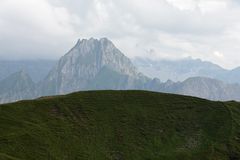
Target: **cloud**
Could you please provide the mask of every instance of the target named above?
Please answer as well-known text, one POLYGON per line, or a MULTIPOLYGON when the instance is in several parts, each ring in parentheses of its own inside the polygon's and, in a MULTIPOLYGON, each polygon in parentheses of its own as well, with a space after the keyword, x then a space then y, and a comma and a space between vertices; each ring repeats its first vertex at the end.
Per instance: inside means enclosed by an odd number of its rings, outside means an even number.
POLYGON ((67 44, 66 40, 62 41, 61 39, 70 38, 76 33, 73 27, 73 24, 78 22, 78 17, 69 13, 64 7, 55 7, 51 5, 45 0, 2 0, 0 7, 0 45, 1 51, 0 56, 4 58, 27 58, 39 58, 43 57, 44 58, 47 56, 52 58, 56 52, 63 52, 61 45, 66 46, 67 44))
POLYGON ((166 0, 175 7, 179 8, 181 10, 192 10, 190 11, 198 10, 203 13, 210 12, 218 11, 224 9, 229 5, 231 1, 229 0, 187 0, 183 1, 175 0, 166 0))
POLYGON ((238 57, 240 38, 240 20, 238 16, 240 13, 240 6, 238 0, 186 0, 182 1, 176 0, 123 0, 119 1, 111 0, 80 0, 76 1, 60 0, 20 0, 2 0, 0 6, 0 57, 7 58, 57 58, 63 55, 75 42, 77 38, 102 37, 108 37, 127 55, 131 57, 138 56, 150 56, 154 58, 169 58, 173 59, 191 56, 195 58, 201 58, 205 60, 209 60, 229 68, 237 66, 240 62, 240 54, 238 57), (224 58, 220 58, 214 54, 217 50, 224 58))
POLYGON ((224 55, 218 51, 214 51, 213 55, 214 53, 214 57, 215 56, 218 58, 222 59, 223 57, 224 59, 224 55))

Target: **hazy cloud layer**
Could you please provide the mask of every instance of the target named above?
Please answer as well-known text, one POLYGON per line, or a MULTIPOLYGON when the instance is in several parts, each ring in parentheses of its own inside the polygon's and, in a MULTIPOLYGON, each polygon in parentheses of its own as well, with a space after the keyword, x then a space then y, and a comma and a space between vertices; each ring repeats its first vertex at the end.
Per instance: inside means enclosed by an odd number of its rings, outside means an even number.
POLYGON ((127 55, 131 57, 136 56, 146 56, 154 58, 169 58, 173 59, 191 56, 195 58, 201 58, 205 60, 209 60, 229 68, 240 65, 240 44, 240 4, 238 0, 143 0, 123 0, 119 1, 113 0, 23 0, 1 0, 0 5, 0 58, 16 59, 35 58, 57 58, 61 56, 71 48, 78 38, 101 37, 108 37, 127 55))

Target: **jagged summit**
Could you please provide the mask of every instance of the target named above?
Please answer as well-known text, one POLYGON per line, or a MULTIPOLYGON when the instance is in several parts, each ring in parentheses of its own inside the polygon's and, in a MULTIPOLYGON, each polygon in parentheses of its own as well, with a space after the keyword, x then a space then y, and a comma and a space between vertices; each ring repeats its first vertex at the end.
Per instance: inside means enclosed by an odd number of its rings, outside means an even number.
POLYGON ((73 47, 76 48, 80 47, 87 45, 99 44, 104 45, 110 45, 115 47, 113 43, 107 38, 102 38, 98 39, 91 37, 93 38, 85 39, 78 39, 76 45, 73 47))
POLYGON ((125 56, 111 41, 106 38, 102 38, 98 40, 98 39, 91 38, 87 40, 87 39, 78 40, 77 44, 64 56, 60 59, 57 65, 50 73, 46 79, 42 88, 48 88, 43 91, 49 90, 44 94, 57 94, 68 93, 74 91, 78 91, 86 88, 87 85, 99 74, 102 69, 107 68, 117 73, 117 74, 126 75, 131 77, 135 77, 138 75, 138 71, 132 63, 130 59, 125 56))
POLYGON ((99 60, 105 60, 103 59, 109 56, 119 56, 117 57, 128 59, 128 61, 130 61, 113 43, 113 42, 106 38, 97 39, 93 38, 89 38, 91 39, 79 39, 76 44, 67 54, 73 55, 94 55, 100 58, 99 60))

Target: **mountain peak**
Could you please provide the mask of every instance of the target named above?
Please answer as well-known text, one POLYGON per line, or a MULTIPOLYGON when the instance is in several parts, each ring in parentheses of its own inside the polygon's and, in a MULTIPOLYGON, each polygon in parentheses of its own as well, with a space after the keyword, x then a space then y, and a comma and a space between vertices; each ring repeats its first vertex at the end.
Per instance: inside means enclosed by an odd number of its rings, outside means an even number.
POLYGON ((49 82, 46 83, 54 83, 53 88, 50 92, 52 94, 61 93, 67 93, 84 89, 98 74, 104 67, 108 67, 112 71, 122 75, 133 76, 137 76, 138 74, 137 70, 129 58, 126 57, 109 39, 105 38, 97 39, 92 38, 86 39, 78 40, 77 44, 64 56, 59 60, 58 64, 47 78, 49 82))
POLYGON ((101 42, 107 43, 105 42, 109 43, 112 43, 112 41, 105 37, 102 38, 98 40, 101 42))
POLYGON ((21 80, 32 81, 32 80, 27 72, 23 69, 21 69, 21 70, 12 74, 8 77, 5 79, 9 79, 10 76, 11 78, 12 79, 16 79, 21 80))
POLYGON ((18 72, 16 73, 24 77, 29 76, 27 72, 23 69, 22 69, 18 72))
POLYGON ((85 44, 97 43, 101 43, 107 45, 105 44, 109 44, 113 45, 112 41, 111 41, 107 38, 106 37, 98 39, 92 37, 88 39, 78 39, 76 46, 79 46, 85 44))
POLYGON ((23 70, 22 69, 21 71, 14 73, 9 76, 1 81, 0 84, 1 84, 0 89, 0 103, 12 102, 18 100, 24 99, 28 99, 34 97, 34 89, 35 85, 34 83, 28 74, 23 70))

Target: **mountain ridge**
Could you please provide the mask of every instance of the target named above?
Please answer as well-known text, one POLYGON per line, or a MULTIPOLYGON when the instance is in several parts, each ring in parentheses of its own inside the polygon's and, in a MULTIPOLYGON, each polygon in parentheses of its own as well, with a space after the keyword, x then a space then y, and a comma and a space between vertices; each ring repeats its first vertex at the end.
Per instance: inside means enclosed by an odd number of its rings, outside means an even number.
POLYGON ((34 82, 37 83, 43 79, 47 75, 50 70, 55 64, 58 61, 54 60, 14 60, 0 60, 0 80, 2 80, 6 78, 12 74, 20 71, 21 70, 22 70, 26 71, 34 82))
POLYGON ((23 70, 20 71, 12 74, 8 77, 0 82, 0 103, 5 103, 18 100, 35 98, 35 85, 30 76, 23 70))
POLYGON ((199 59, 195 59, 189 58, 177 60, 152 60, 148 58, 143 58, 137 57, 133 59, 133 63, 139 68, 139 70, 148 76, 152 78, 155 77, 159 78, 163 81, 168 81, 166 80, 170 79, 176 82, 179 81, 183 81, 191 77, 207 77, 216 79, 224 81, 226 83, 239 83, 240 81, 240 67, 237 67, 233 69, 226 69, 218 65, 208 61, 203 61, 199 59))
MULTIPOLYGON (((174 93, 195 96, 212 100, 219 100, 223 101, 232 100, 240 100, 240 88, 238 84, 228 84, 215 79, 207 78, 195 77, 194 80, 188 79, 182 82, 178 82, 168 81, 163 83, 159 78, 150 78, 139 72, 130 59, 123 54, 108 38, 96 39, 92 38, 88 40, 86 39, 79 40, 70 51, 60 58, 58 62, 44 79, 35 85, 34 90, 31 94, 28 89, 26 92, 30 95, 23 98, 29 99, 46 96, 66 94, 77 91, 92 90, 145 90, 169 93, 174 93)), ((10 102, 16 100, 20 100, 21 95, 11 97, 11 94, 8 101, 5 97, 4 102, 10 102)), ((14 93, 23 94, 15 88, 8 87, 9 93, 14 93)), ((32 83, 29 79, 30 89, 32 83)), ((0 87, 5 84, 0 83, 0 87)))

